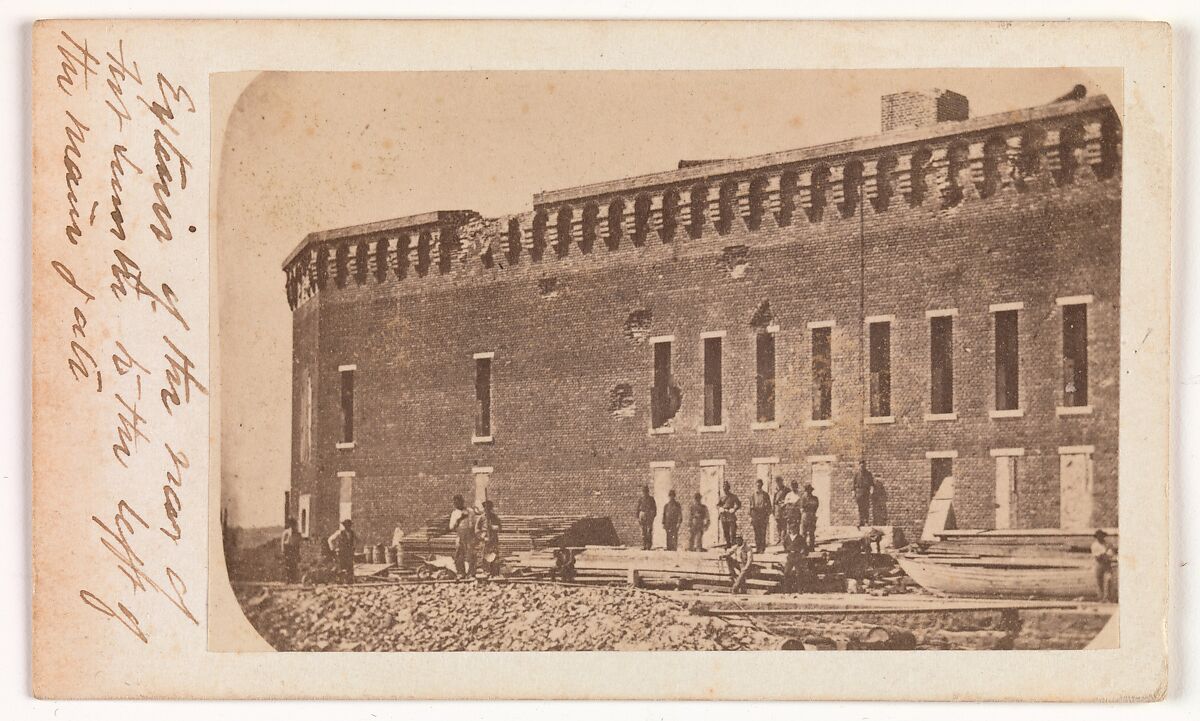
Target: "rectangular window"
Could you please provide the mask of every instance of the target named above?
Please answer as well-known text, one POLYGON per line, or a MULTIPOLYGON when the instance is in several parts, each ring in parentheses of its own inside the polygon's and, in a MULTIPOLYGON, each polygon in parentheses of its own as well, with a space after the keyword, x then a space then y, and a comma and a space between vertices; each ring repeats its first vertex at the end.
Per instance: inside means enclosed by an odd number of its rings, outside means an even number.
POLYGON ((653 355, 653 381, 651 389, 651 421, 652 429, 668 428, 674 415, 673 401, 672 362, 671 358, 672 344, 669 340, 652 341, 653 355))
POLYGON ((757 334, 756 339, 756 394, 757 404, 756 420, 761 423, 768 423, 776 420, 776 365, 775 336, 770 331, 757 334))
POLYGON ((954 412, 953 387, 953 315, 939 315, 930 318, 930 412, 934 414, 949 414, 954 412))
POLYGON ((888 417, 892 415, 890 377, 890 333, 891 323, 887 321, 877 321, 868 323, 870 388, 870 417, 888 417))
POLYGON ((311 494, 301 494, 298 499, 298 528, 302 537, 308 538, 310 534, 311 500, 311 494))
POLYGON ((352 519, 352 499, 353 483, 355 475, 354 472, 339 472, 338 476, 339 482, 339 522, 345 520, 352 519))
POLYGON ((341 367, 340 372, 341 442, 345 444, 354 444, 354 379, 355 371, 354 367, 341 367))
POLYGON ((934 457, 930 459, 931 488, 931 497, 935 495, 943 480, 953 475, 953 458, 949 457, 934 457))
POLYGON ((1063 405, 1069 407, 1088 406, 1088 351, 1087 328, 1087 304, 1062 305, 1063 393, 1063 405))
POLYGON ((703 342, 704 417, 704 425, 710 427, 721 426, 723 422, 722 409, 722 337, 704 337, 703 342))
POLYGON ((832 360, 831 347, 832 327, 813 327, 812 332, 812 421, 826 421, 831 419, 832 401, 832 360))
POLYGON ((492 435, 492 354, 477 354, 475 358, 475 390, 476 408, 474 434, 476 439, 490 439, 492 435))
POLYGON ((1011 411, 1019 409, 1019 351, 1018 328, 1018 310, 1006 310, 993 313, 994 317, 995 398, 995 410, 1004 411, 1011 411))

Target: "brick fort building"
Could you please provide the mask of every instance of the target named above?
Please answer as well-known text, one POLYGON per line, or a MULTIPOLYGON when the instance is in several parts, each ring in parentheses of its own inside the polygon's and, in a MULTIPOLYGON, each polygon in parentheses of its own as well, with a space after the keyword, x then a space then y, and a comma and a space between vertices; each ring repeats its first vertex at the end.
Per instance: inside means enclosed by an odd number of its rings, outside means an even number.
POLYGON ((934 491, 945 476, 955 478, 954 513, 959 528, 1091 528, 1117 525, 1121 123, 1107 98, 1072 96, 1041 106, 972 119, 965 96, 941 90, 892 94, 883 99, 881 135, 739 159, 681 162, 676 170, 537 194, 527 212, 495 219, 467 210, 440 211, 309 234, 283 263, 288 301, 294 311, 291 490, 286 501, 304 536, 324 537, 350 516, 364 544, 389 543, 397 526, 408 532, 449 513, 451 495, 493 499, 503 514, 584 514, 610 517, 624 542, 638 542, 634 503, 647 484, 662 504, 672 487, 684 503, 699 491, 712 510, 725 480, 747 504, 757 479, 812 482, 822 503, 821 525, 855 525, 858 514, 850 482, 861 458, 876 477, 873 522, 918 534, 934 491))

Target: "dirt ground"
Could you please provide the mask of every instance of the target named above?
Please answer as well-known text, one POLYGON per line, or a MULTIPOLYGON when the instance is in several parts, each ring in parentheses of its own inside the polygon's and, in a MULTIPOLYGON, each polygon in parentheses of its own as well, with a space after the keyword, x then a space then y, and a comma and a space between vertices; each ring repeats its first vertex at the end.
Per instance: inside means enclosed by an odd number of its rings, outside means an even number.
POLYGON ((234 589, 251 624, 276 650, 327 651, 508 650, 778 650, 788 638, 808 642, 809 647, 845 648, 874 630, 885 629, 890 636, 911 633, 917 650, 1082 649, 1098 634, 1116 607, 1081 604, 1071 608, 1005 609, 856 613, 839 612, 836 606, 855 607, 903 604, 934 605, 939 599, 902 597, 886 599, 856 595, 834 598, 827 595, 738 597, 722 594, 653 592, 619 587, 575 587, 548 583, 453 583, 295 586, 236 584, 234 589), (811 608, 815 605, 830 612, 799 615, 720 616, 698 615, 698 609, 811 608))

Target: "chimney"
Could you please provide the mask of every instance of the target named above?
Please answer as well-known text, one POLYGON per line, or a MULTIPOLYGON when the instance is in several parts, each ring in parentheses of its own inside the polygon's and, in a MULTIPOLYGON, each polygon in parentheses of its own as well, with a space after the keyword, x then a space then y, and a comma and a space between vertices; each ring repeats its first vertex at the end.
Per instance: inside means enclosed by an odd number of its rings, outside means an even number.
POLYGON ((953 91, 937 89, 916 91, 906 91, 883 96, 881 102, 881 121, 882 131, 886 133, 893 130, 926 126, 941 122, 966 120, 969 116, 969 103, 966 97, 953 91))

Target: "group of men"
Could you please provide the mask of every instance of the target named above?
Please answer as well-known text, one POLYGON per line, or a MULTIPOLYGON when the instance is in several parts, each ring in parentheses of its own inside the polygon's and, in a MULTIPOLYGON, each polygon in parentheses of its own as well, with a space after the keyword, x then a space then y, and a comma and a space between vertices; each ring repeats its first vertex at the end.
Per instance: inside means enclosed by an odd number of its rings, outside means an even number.
MULTIPOLYGON (((793 481, 789 487, 781 476, 776 476, 773 496, 767 493, 760 478, 750 500, 749 515, 754 535, 754 551, 761 554, 767 546, 768 526, 773 516, 776 523, 776 544, 784 544, 789 531, 794 529, 810 552, 815 545, 815 534, 820 503, 811 484, 806 484, 801 488, 799 481, 793 481)), ((695 493, 685 515, 674 490, 670 490, 661 515, 661 525, 665 532, 667 550, 678 550, 679 533, 686 519, 687 551, 704 551, 703 538, 711 523, 710 511, 704 503, 702 494, 695 493)), ((738 536, 738 514, 744 505, 726 481, 716 506, 721 539, 725 548, 731 547, 738 536)), ((858 507, 860 527, 870 524, 872 499, 876 481, 863 460, 852 481, 852 490, 858 507)), ((635 506, 634 513, 642 533, 642 549, 652 549, 654 524, 659 515, 657 503, 648 486, 644 486, 635 506)))
POLYGON ((459 579, 472 579, 480 567, 489 576, 500 575, 500 558, 499 537, 502 526, 493 501, 484 499, 480 509, 468 508, 462 495, 455 495, 452 500, 453 507, 449 519, 449 531, 455 535, 456 541, 454 561, 455 569, 459 579))
MULTIPOLYGON (((357 538, 350 519, 346 519, 341 522, 340 528, 326 540, 326 547, 333 557, 335 564, 335 578, 338 583, 354 583, 354 561, 357 538)), ((297 583, 301 581, 299 568, 301 543, 303 539, 297 528, 296 519, 288 517, 280 540, 283 560, 285 583, 297 583)))

